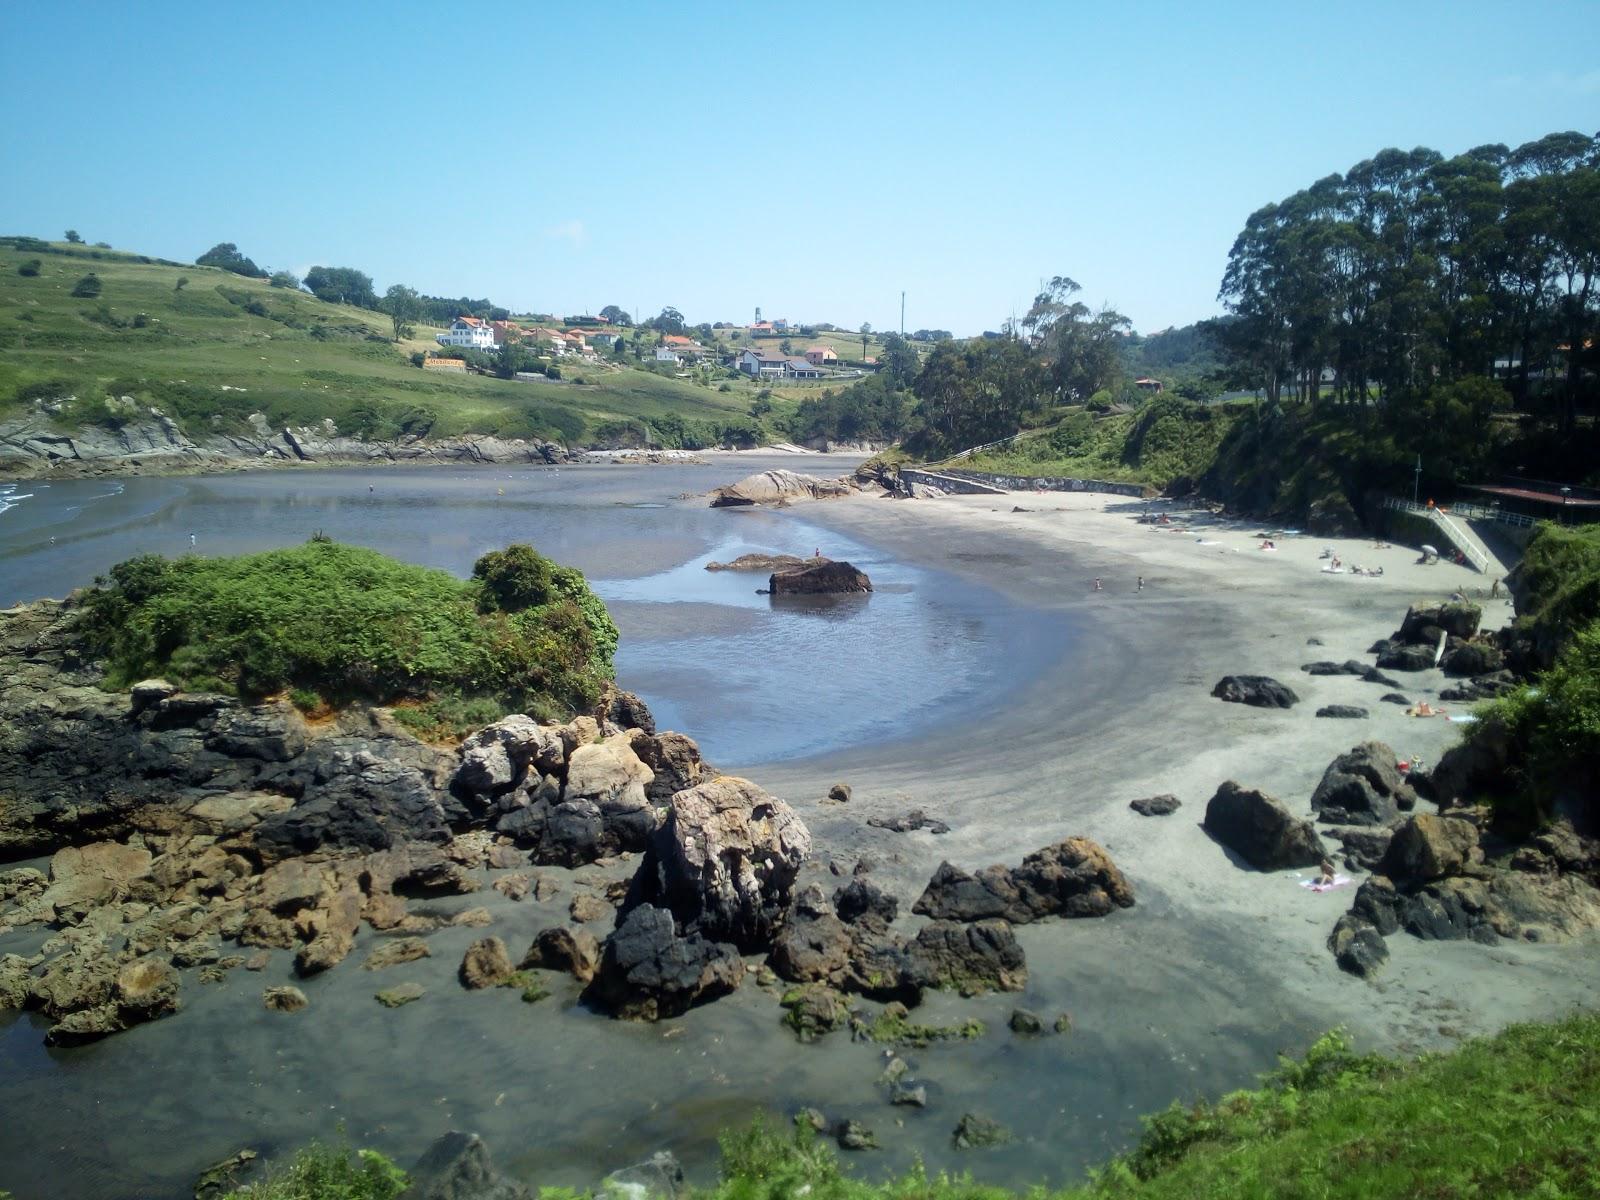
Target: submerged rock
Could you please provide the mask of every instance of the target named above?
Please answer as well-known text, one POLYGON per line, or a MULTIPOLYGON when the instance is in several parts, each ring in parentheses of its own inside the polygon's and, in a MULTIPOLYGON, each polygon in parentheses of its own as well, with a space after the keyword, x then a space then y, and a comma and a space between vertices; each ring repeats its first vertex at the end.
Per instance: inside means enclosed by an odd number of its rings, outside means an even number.
POLYGON ((986 1148, 1005 1144, 1013 1140, 1010 1131, 994 1120, 970 1112, 963 1115, 952 1135, 952 1144, 957 1149, 986 1148))
POLYGON ((303 991, 297 987, 285 985, 266 988, 263 993, 263 1004, 268 1010, 282 1012, 297 1012, 307 1007, 308 1001, 303 991))

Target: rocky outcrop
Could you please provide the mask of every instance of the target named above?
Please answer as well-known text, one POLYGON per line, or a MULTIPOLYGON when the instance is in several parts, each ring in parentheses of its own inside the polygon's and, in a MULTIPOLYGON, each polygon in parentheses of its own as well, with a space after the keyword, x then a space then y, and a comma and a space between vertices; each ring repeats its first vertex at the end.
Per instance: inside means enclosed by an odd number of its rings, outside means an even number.
POLYGON ((767 947, 789 904, 800 866, 812 847, 809 830, 789 806, 748 781, 726 775, 673 795, 664 824, 651 840, 625 906, 655 905, 670 911, 681 927, 715 941, 731 943, 747 952, 767 947))
POLYGON ((1269 677, 1252 675, 1229 675, 1220 680, 1212 690, 1211 695, 1226 702, 1243 704, 1256 707, 1288 708, 1298 702, 1298 696, 1287 686, 1269 677))
POLYGON ((734 484, 715 489, 711 494, 710 506, 715 507, 730 507, 760 505, 781 505, 797 500, 837 498, 853 494, 855 486, 850 478, 822 479, 784 469, 777 469, 752 475, 734 484))
POLYGON ((587 983, 593 978, 600 959, 600 946, 593 935, 581 927, 555 926, 543 930, 537 935, 522 961, 521 967, 544 969, 567 973, 582 983, 587 983))
POLYGON ((785 595, 845 594, 868 593, 874 589, 867 575, 849 563, 818 559, 809 561, 798 567, 774 572, 769 576, 768 591, 772 596, 785 595))
MULTIPOLYGON (((1481 608, 1463 601, 1432 605, 1414 605, 1409 608, 1398 630, 1388 639, 1374 647, 1378 667, 1407 671, 1419 671, 1435 667, 1442 644, 1447 658, 1456 653, 1476 636, 1481 619, 1481 608)), ((1476 651, 1468 651, 1461 661, 1463 668, 1475 661, 1476 651)), ((1474 674, 1463 669, 1460 674, 1474 674)))
POLYGON ((671 912, 645 903, 633 908, 605 941, 596 975, 583 994, 586 1001, 614 1015, 630 1019, 656 1020, 681 1014, 693 1006, 714 1000, 735 990, 743 978, 744 964, 734 947, 710 941, 698 933, 679 934, 671 912))
POLYGON ((1397 754, 1384 743, 1369 740, 1329 763, 1311 798, 1311 808, 1321 821, 1345 825, 1387 825, 1396 820, 1401 812, 1413 810, 1417 798, 1414 790, 1397 768, 1397 754))
POLYGON ((434 1142, 415 1163, 409 1172, 405 1200, 534 1200, 534 1191, 505 1178, 494 1166, 487 1146, 477 1134, 451 1131, 434 1142))
POLYGON ((1443 815, 1420 813, 1410 817, 1396 829, 1378 871, 1401 885, 1428 882, 1459 873, 1483 861, 1477 826, 1471 821, 1443 815))
POLYGON ((1134 904, 1132 887, 1101 846, 1086 838, 1074 837, 1029 854, 1016 869, 995 865, 971 875, 947 862, 942 863, 913 907, 913 912, 943 920, 972 921, 998 917, 1020 925, 1050 916, 1099 917, 1134 904))
POLYGON ((765 553, 748 553, 737 557, 728 563, 708 562, 704 568, 709 571, 741 571, 769 573, 803 567, 810 563, 827 560, 801 558, 797 555, 765 553))
POLYGON ((1219 842, 1236 852, 1251 866, 1264 870, 1318 865, 1324 856, 1323 844, 1311 822, 1293 817, 1279 800, 1260 791, 1246 788, 1231 780, 1223 783, 1208 803, 1203 825, 1219 842))
POLYGON ((459 971, 459 978, 465 989, 476 990, 498 986, 510 979, 514 971, 504 940, 495 935, 472 942, 465 953, 459 971))

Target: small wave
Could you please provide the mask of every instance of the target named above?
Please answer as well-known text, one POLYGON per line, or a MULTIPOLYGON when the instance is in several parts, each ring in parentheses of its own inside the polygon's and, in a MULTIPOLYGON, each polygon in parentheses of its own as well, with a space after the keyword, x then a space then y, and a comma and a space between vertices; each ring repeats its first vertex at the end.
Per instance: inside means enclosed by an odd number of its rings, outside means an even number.
POLYGON ((20 502, 33 497, 33 493, 19 494, 14 493, 15 485, 6 485, 6 490, 0 493, 0 515, 18 506, 20 502))

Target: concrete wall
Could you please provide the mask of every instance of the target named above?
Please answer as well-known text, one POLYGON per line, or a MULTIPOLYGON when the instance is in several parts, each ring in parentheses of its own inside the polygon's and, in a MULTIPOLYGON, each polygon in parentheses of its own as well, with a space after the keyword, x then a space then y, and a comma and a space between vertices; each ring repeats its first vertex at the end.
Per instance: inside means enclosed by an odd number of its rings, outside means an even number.
POLYGON ((984 483, 1011 491, 1032 491, 1039 490, 1069 492, 1089 492, 1138 497, 1146 496, 1145 485, 1078 478, 1056 478, 1001 475, 961 469, 948 471, 943 474, 984 483))

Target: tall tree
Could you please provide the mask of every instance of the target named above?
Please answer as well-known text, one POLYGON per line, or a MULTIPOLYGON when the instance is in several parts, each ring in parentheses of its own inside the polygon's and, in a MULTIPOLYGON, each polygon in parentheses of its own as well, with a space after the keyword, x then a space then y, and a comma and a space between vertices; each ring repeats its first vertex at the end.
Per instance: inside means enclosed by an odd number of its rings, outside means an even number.
POLYGON ((409 335, 412 330, 412 324, 419 318, 422 308, 421 298, 415 290, 404 285, 394 284, 386 291, 381 307, 391 318, 395 340, 399 340, 409 335))
POLYGON ((601 309, 599 315, 615 327, 624 327, 632 325, 632 316, 617 305, 611 304, 601 309))
POLYGON ((243 276, 255 278, 266 278, 268 273, 259 267, 250 259, 239 252, 237 246, 232 243, 220 243, 196 258, 196 264, 217 267, 243 276))
POLYGON ((325 302, 346 304, 368 309, 378 308, 378 301, 371 277, 353 268, 314 266, 306 273, 304 284, 312 293, 325 302))

